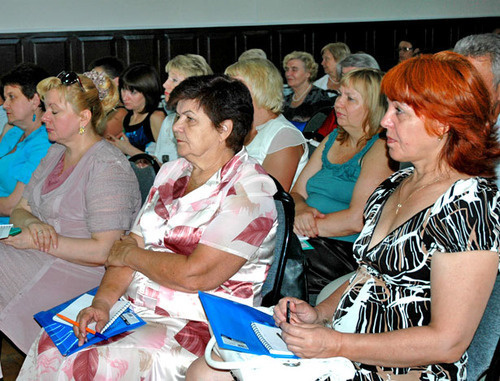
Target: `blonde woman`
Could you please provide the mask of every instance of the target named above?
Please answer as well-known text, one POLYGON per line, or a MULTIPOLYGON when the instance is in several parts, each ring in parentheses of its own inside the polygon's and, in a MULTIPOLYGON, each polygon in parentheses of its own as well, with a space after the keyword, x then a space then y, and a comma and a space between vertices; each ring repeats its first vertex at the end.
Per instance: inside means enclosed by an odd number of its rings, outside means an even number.
POLYGON ((289 121, 300 123, 305 123, 318 111, 323 108, 333 105, 334 101, 329 96, 327 92, 313 85, 318 69, 318 65, 314 60, 313 56, 307 52, 295 51, 284 57, 283 65, 287 82, 293 92, 285 97, 283 114, 289 121))
POLYGON ((125 156, 102 137, 105 127, 105 114, 118 103, 118 93, 116 87, 108 77, 92 71, 81 75, 63 72, 57 77, 46 78, 38 84, 37 91, 45 105, 46 111, 42 118, 50 140, 54 142, 27 185, 20 201, 12 212, 11 223, 22 228, 22 234, 2 240, 0 250, 0 330, 16 344, 22 351, 27 352, 39 331, 39 327, 31 316, 35 313, 53 306, 98 285, 104 271, 104 264, 111 247, 132 224, 140 206, 140 196, 137 180, 125 156))
POLYGON ((295 214, 294 231, 301 236, 310 237, 309 242, 314 249, 304 251, 310 261, 308 280, 310 293, 317 294, 330 281, 354 270, 356 265, 352 252, 353 243, 357 237, 363 225, 363 208, 369 196, 378 185, 393 172, 389 165, 385 141, 378 137, 381 130, 380 121, 387 108, 387 102, 380 92, 380 85, 383 75, 380 71, 371 69, 359 69, 350 72, 341 79, 340 95, 336 98, 335 109, 339 126, 323 140, 311 157, 292 190, 291 194, 295 202, 295 214))
POLYGON ((324 46, 321 51, 322 56, 322 60, 321 64, 323 67, 325 74, 324 76, 314 82, 314 85, 324 90, 332 90, 336 92, 340 89, 340 79, 337 73, 337 63, 344 59, 346 57, 351 54, 349 47, 345 43, 339 42, 334 43, 330 43, 324 46))
POLYGON ((283 84, 281 75, 276 67, 269 60, 256 58, 240 61, 226 68, 226 74, 242 81, 249 89, 253 99, 254 113, 252 128, 245 140, 246 149, 252 157, 256 158, 266 171, 277 179, 287 192, 307 162, 308 156, 308 150, 306 142, 302 135, 281 113, 283 100, 282 89, 283 84))

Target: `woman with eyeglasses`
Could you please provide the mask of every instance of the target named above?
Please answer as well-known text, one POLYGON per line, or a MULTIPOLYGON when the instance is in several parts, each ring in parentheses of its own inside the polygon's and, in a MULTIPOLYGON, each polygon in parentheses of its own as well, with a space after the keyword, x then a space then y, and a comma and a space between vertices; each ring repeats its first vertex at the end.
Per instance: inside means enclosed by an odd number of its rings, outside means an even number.
POLYGON ((36 90, 37 83, 48 76, 47 72, 39 66, 25 63, 17 66, 2 77, 5 101, 3 105, 8 119, 8 123, 13 126, 5 132, 0 143, 0 198, 0 224, 8 223, 11 212, 22 196, 23 191, 40 161, 46 154, 50 146, 45 126, 41 119, 43 113, 39 96, 36 90))
POLYGON ((34 313, 47 309, 98 285, 104 272, 104 262, 113 243, 130 228, 140 207, 140 195, 136 177, 124 155, 101 136, 104 131, 106 112, 117 104, 118 98, 117 88, 109 78, 96 72, 89 72, 81 75, 71 72, 47 78, 38 84, 37 91, 47 110, 40 119, 45 123, 49 139, 54 142, 36 170, 24 191, 23 196, 12 212, 11 222, 23 230, 19 235, 5 239, 0 244, 0 330, 22 350, 26 353, 40 330, 32 317, 34 313))

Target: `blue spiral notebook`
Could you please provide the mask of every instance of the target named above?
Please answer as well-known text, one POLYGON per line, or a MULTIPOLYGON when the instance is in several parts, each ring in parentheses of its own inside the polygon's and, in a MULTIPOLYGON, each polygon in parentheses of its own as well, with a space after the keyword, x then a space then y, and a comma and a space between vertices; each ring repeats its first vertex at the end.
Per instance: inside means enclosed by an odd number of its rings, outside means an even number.
POLYGON ((237 302, 199 291, 198 293, 217 343, 220 348, 258 355, 265 355, 280 358, 298 358, 286 348, 286 345, 281 337, 281 329, 275 326, 273 317, 255 308, 237 302))
POLYGON ((121 333, 135 329, 146 324, 130 307, 130 302, 118 301, 110 312, 110 320, 101 331, 101 338, 88 332, 87 340, 82 346, 78 346, 78 340, 73 331, 73 325, 62 320, 55 315, 59 313, 73 320, 76 320, 76 315, 81 309, 90 305, 98 287, 91 290, 49 310, 40 312, 34 315, 35 320, 43 327, 63 356, 68 356, 84 348, 115 336, 121 333))

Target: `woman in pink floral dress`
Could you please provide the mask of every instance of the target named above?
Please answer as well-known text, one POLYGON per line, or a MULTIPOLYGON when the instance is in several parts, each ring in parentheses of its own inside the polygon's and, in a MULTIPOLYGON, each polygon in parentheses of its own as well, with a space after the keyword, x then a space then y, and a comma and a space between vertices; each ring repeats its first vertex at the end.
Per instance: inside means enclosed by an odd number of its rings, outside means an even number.
POLYGON ((173 128, 181 159, 163 165, 131 233, 115 243, 110 252, 104 277, 92 306, 82 311, 78 318, 80 325, 79 337, 83 343, 86 325, 96 320, 98 332, 109 319, 109 307, 123 294, 133 302, 134 309, 148 324, 138 329, 66 357, 61 356, 45 332, 33 344, 18 379, 54 380, 77 379, 182 380, 190 363, 203 354, 209 335, 206 318, 195 291, 204 290, 251 305, 258 305, 261 300, 260 291, 272 259, 276 222, 276 213, 273 198, 276 188, 261 166, 249 156, 243 147, 243 141, 252 124, 253 110, 251 97, 246 87, 240 82, 220 75, 187 78, 171 94, 170 102, 176 107, 178 119, 173 128))

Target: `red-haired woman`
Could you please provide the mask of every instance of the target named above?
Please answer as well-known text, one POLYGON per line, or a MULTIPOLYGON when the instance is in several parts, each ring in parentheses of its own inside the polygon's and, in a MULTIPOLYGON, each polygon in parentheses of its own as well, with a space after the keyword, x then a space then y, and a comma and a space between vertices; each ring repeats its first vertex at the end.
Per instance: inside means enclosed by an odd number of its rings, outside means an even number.
POLYGON ((345 356, 354 362, 360 379, 405 379, 440 380, 449 379, 462 380, 466 378, 466 352, 483 313, 498 272, 500 243, 498 190, 493 180, 495 163, 499 155, 499 148, 488 120, 490 108, 488 91, 474 67, 460 55, 449 51, 436 54, 418 57, 403 62, 387 73, 382 82, 382 91, 388 96, 389 108, 381 123, 387 130, 387 140, 390 156, 397 161, 411 161, 414 167, 397 172, 377 188, 368 201, 365 211, 365 225, 353 249, 359 265, 355 275, 327 299, 314 308, 297 299, 283 298, 275 309, 275 319, 280 325, 289 349, 301 357, 320 357, 345 356), (287 324, 285 319, 286 301, 291 300, 292 322, 287 324), (322 325, 326 320, 332 328, 322 325))

